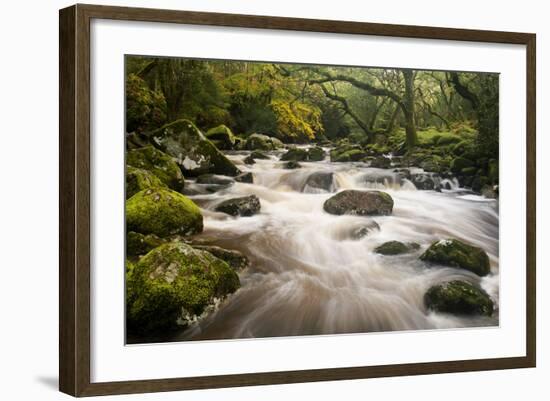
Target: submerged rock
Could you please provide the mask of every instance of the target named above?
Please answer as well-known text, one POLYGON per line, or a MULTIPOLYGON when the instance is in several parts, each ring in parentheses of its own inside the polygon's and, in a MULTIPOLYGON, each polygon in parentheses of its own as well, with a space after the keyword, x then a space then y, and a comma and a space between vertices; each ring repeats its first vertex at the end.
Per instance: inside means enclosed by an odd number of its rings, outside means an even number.
POLYGON ((166 185, 152 173, 146 170, 138 168, 135 168, 131 166, 126 166, 126 181, 125 185, 126 199, 130 198, 132 196, 136 193, 142 190, 150 188, 161 187, 166 187, 166 185))
POLYGON ((250 195, 245 197, 233 198, 222 202, 216 206, 215 210, 221 212, 234 216, 251 216, 258 213, 261 207, 260 201, 256 195, 250 195))
POLYGON ((324 210, 330 214, 341 215, 345 214, 360 215, 388 215, 392 213, 393 206, 394 202, 390 195, 381 191, 371 191, 345 190, 328 199, 324 204, 324 210))
POLYGON ((208 173, 232 176, 240 174, 238 168, 210 142, 192 122, 188 120, 178 120, 160 128, 152 133, 153 139, 165 152, 173 157, 183 171, 192 176, 196 176, 208 173))
POLYGON ((412 242, 405 243, 398 241, 388 241, 374 249, 374 252, 384 255, 397 255, 412 252, 420 248, 420 244, 412 242))
POLYGON ((321 190, 329 192, 334 192, 335 188, 334 181, 334 172, 317 171, 308 176, 303 188, 302 191, 307 192, 307 189, 314 189, 321 190))
POLYGON ((238 271, 242 270, 250 266, 250 263, 247 257, 240 252, 235 250, 229 250, 218 246, 210 245, 193 245, 193 248, 209 252, 216 257, 226 262, 233 270, 238 271))
POLYGON ((490 273, 490 264, 488 255, 483 249, 469 245, 461 241, 454 239, 448 239, 435 242, 420 256, 421 260, 437 264, 464 269, 472 272, 480 276, 485 276, 490 273))
POLYGON ((365 237, 374 231, 379 231, 380 227, 378 223, 377 222, 373 220, 367 224, 357 227, 353 228, 351 231, 351 239, 357 240, 361 239, 365 237))
POLYGON ((139 192, 126 201, 126 226, 128 231, 132 231, 147 235, 148 234, 154 234, 163 237, 174 234, 189 235, 195 234, 201 232, 203 228, 203 218, 198 207, 195 203, 185 196, 172 190, 159 188, 151 188, 139 192))
POLYGON ((234 184, 234 180, 230 178, 216 175, 212 174, 205 174, 197 177, 196 182, 196 183, 201 184, 211 184, 223 186, 228 186, 234 184))
POLYGON ((481 289, 467 282, 459 280, 455 280, 449 282, 437 285, 430 288, 426 293, 424 297, 424 303, 428 309, 443 313, 447 313, 459 315, 480 315, 491 316, 493 312, 494 306, 493 302, 487 293, 481 289))
POLYGON ((288 162, 284 164, 283 168, 288 169, 295 169, 303 167, 301 165, 301 164, 295 161, 288 161, 288 162))
POLYGON ((275 150, 284 146, 280 140, 276 138, 261 134, 251 134, 246 140, 244 147, 249 150, 261 150, 266 151, 275 150))
POLYGON ((219 125, 218 127, 212 128, 206 132, 205 136, 219 149, 224 150, 230 150, 234 148, 236 142, 236 138, 230 128, 224 125, 219 125))
POLYGON ((190 246, 181 242, 174 242, 159 246, 140 259, 127 277, 127 324, 130 331, 147 333, 171 330, 177 329, 181 325, 187 324, 192 317, 200 315, 218 298, 222 298, 236 291, 241 285, 237 274, 227 263, 207 252, 202 250, 194 249, 190 246))
POLYGON ((164 153, 152 146, 147 146, 129 151, 126 154, 126 161, 127 165, 136 168, 146 170, 156 176, 160 181, 173 190, 180 191, 184 186, 184 177, 180 169, 177 164, 170 155, 164 153))

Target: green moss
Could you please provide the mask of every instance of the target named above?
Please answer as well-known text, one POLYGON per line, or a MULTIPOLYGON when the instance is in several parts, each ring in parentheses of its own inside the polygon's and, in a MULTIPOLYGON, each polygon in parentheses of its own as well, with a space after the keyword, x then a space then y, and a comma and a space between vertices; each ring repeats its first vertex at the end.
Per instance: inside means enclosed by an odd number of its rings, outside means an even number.
POLYGON ((276 138, 261 134, 251 134, 246 140, 244 147, 249 150, 261 150, 266 151, 275 150, 279 148, 283 147, 283 143, 276 138))
POLYGON ((227 263, 215 257, 210 252, 194 249, 189 245, 179 242, 174 242, 157 247, 146 255, 136 264, 127 286, 127 321, 129 331, 148 333, 176 329, 178 325, 185 324, 194 316, 202 314, 217 298, 222 298, 236 291, 240 285, 238 275, 229 267, 227 263))
POLYGON ((211 245, 193 245, 193 248, 209 252, 216 257, 226 262, 233 270, 238 271, 242 270, 250 266, 250 263, 247 257, 240 252, 235 250, 230 250, 222 248, 217 246, 211 245))
POLYGON ((470 167, 474 167, 474 162, 470 160, 460 156, 452 160, 450 168, 455 173, 460 173, 462 169, 470 167))
POLYGON ((399 241, 387 241, 373 250, 377 253, 384 255, 397 255, 406 253, 411 252, 420 248, 420 245, 414 242, 405 244, 399 241))
POLYGON ((308 159, 308 152, 306 149, 298 148, 291 148, 284 154, 282 156, 280 160, 285 161, 307 161, 308 159))
POLYGON ((127 233, 126 242, 126 254, 129 256, 134 256, 143 255, 147 253, 151 250, 167 242, 153 234, 145 235, 131 231, 127 233))
POLYGON ((132 167, 133 166, 126 166, 126 197, 127 199, 132 196, 136 193, 142 190, 150 188, 161 187, 165 187, 165 184, 160 181, 157 177, 150 172, 146 170, 132 167))
POLYGON ((460 315, 482 315, 491 316, 494 308, 493 302, 485 291, 470 284, 465 281, 456 280, 431 287, 426 293, 424 297, 424 301, 427 308, 438 312, 455 314, 460 315))
POLYGON ((177 191, 181 190, 184 186, 184 177, 179 167, 170 156, 151 146, 147 146, 145 147, 129 151, 126 155, 126 161, 129 166, 139 169, 147 170, 158 178, 163 183, 167 186, 177 191))
POLYGON ((497 160, 491 159, 493 160, 489 160, 488 165, 488 177, 489 181, 493 184, 498 184, 499 182, 499 165, 497 160))
POLYGON ((325 156, 326 155, 324 150, 320 147, 313 147, 308 150, 308 160, 311 161, 320 161, 324 160, 325 156))
POLYGON ((466 167, 460 170, 460 174, 466 176, 472 176, 476 174, 477 170, 477 168, 475 167, 466 167))
POLYGON ((151 133, 157 143, 162 147, 165 152, 173 157, 183 171, 192 176, 197 176, 203 174, 209 173, 233 176, 240 174, 238 168, 217 149, 213 143, 209 141, 191 121, 183 119, 166 125, 156 130, 151 133))
POLYGON ((338 147, 330 152, 330 157, 332 162, 342 162, 359 161, 368 155, 360 146, 356 145, 349 145, 345 144, 338 147))
POLYGON ((490 265, 489 258, 486 252, 480 248, 469 245, 461 241, 454 239, 436 241, 421 255, 420 259, 429 262, 457 268, 462 268, 470 271, 480 276, 484 276, 490 273, 490 265))
POLYGON ((206 136, 209 140, 215 144, 218 149, 222 149, 226 150, 233 149, 236 142, 236 138, 230 128, 224 125, 219 125, 218 127, 212 128, 206 132, 206 136))
POLYGON ((179 193, 166 189, 156 188, 152 188, 139 192, 126 201, 126 225, 128 231, 134 231, 143 234, 153 234, 163 237, 173 234, 189 235, 201 232, 203 228, 203 220, 199 209, 190 199, 179 193))

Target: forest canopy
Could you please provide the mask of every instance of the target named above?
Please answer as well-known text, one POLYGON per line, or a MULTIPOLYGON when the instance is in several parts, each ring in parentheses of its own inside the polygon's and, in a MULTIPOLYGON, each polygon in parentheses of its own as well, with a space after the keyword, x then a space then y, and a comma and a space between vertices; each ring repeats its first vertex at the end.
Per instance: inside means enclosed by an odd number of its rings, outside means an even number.
POLYGON ((222 124, 244 139, 255 132, 275 137, 286 143, 305 143, 341 140, 345 138, 362 145, 402 147, 409 150, 434 136, 456 135, 473 140, 480 156, 498 158, 498 74, 484 73, 416 70, 409 69, 303 65, 234 61, 128 56, 126 60, 126 78, 127 132, 149 132, 169 122, 184 118, 194 122, 200 130, 206 131, 222 124))

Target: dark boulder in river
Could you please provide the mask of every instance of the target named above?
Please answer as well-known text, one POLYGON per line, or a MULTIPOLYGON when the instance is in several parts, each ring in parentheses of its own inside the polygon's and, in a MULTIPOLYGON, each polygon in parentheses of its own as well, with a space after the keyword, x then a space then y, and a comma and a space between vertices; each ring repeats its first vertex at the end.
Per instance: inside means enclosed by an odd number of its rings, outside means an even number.
POLYGON ((328 192, 334 192, 335 188, 334 181, 334 173, 332 172, 318 171, 311 174, 307 179, 305 183, 303 188, 303 192, 310 192, 311 189, 316 190, 320 190, 328 192))
POLYGON ((388 158, 384 156, 380 156, 371 161, 370 166, 370 167, 379 168, 383 168, 385 169, 390 167, 391 165, 391 159, 388 158))
POLYGON ((347 214, 356 215, 388 215, 392 213, 393 206, 394 202, 390 195, 381 191, 344 190, 325 201, 324 206, 324 210, 330 214, 341 215, 347 214))
POLYGON ((434 179, 430 174, 426 173, 417 173, 411 175, 411 181, 415 186, 418 190, 432 190, 439 186, 440 185, 436 185, 436 181, 434 179))
POLYGON ((216 298, 222 298, 236 291, 240 286, 239 276, 227 263, 208 252, 203 250, 194 249, 190 246, 181 242, 172 242, 157 247, 139 260, 127 275, 127 323, 130 331, 147 333, 177 329, 181 325, 185 325, 196 316, 201 315, 207 307, 214 304, 216 298))
POLYGON ((308 159, 308 152, 306 149, 298 148, 290 148, 286 153, 282 155, 280 160, 283 161, 307 161, 308 159))
POLYGON ((219 176, 212 174, 204 174, 197 177, 196 183, 201 184, 211 184, 224 186, 228 186, 234 184, 234 180, 230 178, 221 176, 219 176))
POLYGON ((256 195, 250 195, 248 196, 230 199, 222 202, 215 208, 215 210, 221 212, 234 216, 251 216, 259 212, 261 207, 259 199, 256 195))
POLYGON ((493 302, 487 293, 481 289, 467 282, 459 280, 455 280, 449 282, 437 285, 430 288, 426 293, 424 297, 424 303, 428 309, 443 313, 448 313, 458 315, 480 315, 491 316, 493 312, 494 306, 493 302))
POLYGON ((193 245, 193 248, 209 252, 216 257, 224 261, 235 271, 239 271, 244 269, 250 265, 248 258, 240 252, 235 250, 230 250, 222 248, 218 246, 210 245, 193 245))
POLYGON ((486 276, 490 271, 490 267, 489 258, 487 254, 483 249, 469 245, 461 241, 454 239, 448 239, 435 242, 420 256, 421 260, 437 264, 464 269, 472 272, 480 276, 486 276))
POLYGON ((245 172, 247 173, 243 173, 236 177, 235 176, 235 181, 239 182, 248 183, 253 183, 253 174, 250 172, 245 172))
POLYGON ((388 241, 377 247, 374 251, 379 254, 386 255, 397 255, 412 252, 419 249, 420 245, 416 243, 412 242, 408 243, 404 243, 399 241, 388 241))
POLYGON ((292 160, 284 164, 284 168, 287 169, 295 169, 303 167, 297 162, 292 160))

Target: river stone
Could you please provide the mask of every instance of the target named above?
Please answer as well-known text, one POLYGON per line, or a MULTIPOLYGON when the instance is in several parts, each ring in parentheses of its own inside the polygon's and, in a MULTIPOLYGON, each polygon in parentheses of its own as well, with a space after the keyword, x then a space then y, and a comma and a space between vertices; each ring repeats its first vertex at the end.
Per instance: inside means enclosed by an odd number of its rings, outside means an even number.
POLYGON ((334 192, 335 188, 334 181, 334 172, 317 171, 308 176, 308 177, 301 191, 305 192, 309 188, 330 192, 334 192))
POLYGON ((240 284, 238 275, 227 263, 208 252, 196 249, 182 242, 173 242, 159 246, 140 259, 127 276, 127 291, 126 295, 127 313, 127 326, 130 331, 143 333, 162 332, 176 329, 181 325, 185 325, 195 316, 201 315, 216 299, 223 298, 237 290, 240 284))
POLYGON ((380 156, 371 161, 370 166, 370 167, 388 169, 386 168, 390 168, 391 164, 391 159, 384 156, 380 156))
POLYGON ((236 138, 230 128, 224 125, 220 125, 207 131, 205 135, 209 140, 215 144, 218 149, 226 150, 230 150, 234 148, 236 142, 236 138))
POLYGON ((137 232, 145 235, 150 234, 154 234, 160 237, 164 237, 174 234, 189 235, 200 233, 203 229, 203 218, 199 208, 195 203, 185 196, 172 190, 160 188, 151 188, 139 192, 126 201, 126 226, 127 230, 137 232))
POLYGON ((411 179, 410 180, 415 186, 418 190, 432 190, 436 187, 436 183, 432 176, 430 174, 424 173, 417 173, 411 175, 411 179))
POLYGON ((481 289, 467 282, 459 280, 456 280, 433 286, 427 291, 424 297, 424 303, 428 309, 443 313, 448 313, 458 315, 480 315, 491 316, 493 312, 494 306, 493 302, 487 293, 481 289))
POLYGON ((490 265, 489 258, 486 252, 481 248, 469 245, 461 241, 454 239, 447 239, 432 243, 428 249, 419 258, 424 261, 447 266, 465 269, 474 273, 480 276, 487 276, 490 272, 490 265))
POLYGON ((388 241, 374 249, 374 252, 379 254, 386 255, 397 255, 412 252, 419 249, 421 245, 413 242, 405 243, 398 241, 388 241))
POLYGON ((210 245, 193 245, 193 248, 209 252, 216 257, 226 262, 233 270, 238 271, 242 270, 250 266, 250 263, 247 257, 240 252, 235 250, 229 250, 218 246, 210 245))
POLYGON ((315 162, 316 161, 323 161, 326 155, 325 151, 320 147, 314 147, 309 149, 307 153, 308 153, 307 157, 309 161, 315 162))
POLYGON ((303 167, 297 162, 292 160, 287 162, 286 162, 283 167, 286 169, 295 169, 303 167))
POLYGON ((146 170, 156 176, 160 181, 173 190, 180 191, 184 186, 184 177, 179 167, 171 156, 151 146, 147 146, 129 151, 126 154, 126 161, 127 165, 136 168, 146 170))
POLYGON ((127 233, 126 242, 126 252, 127 256, 134 256, 143 255, 147 253, 153 249, 167 242, 154 234, 150 234, 146 235, 131 231, 127 233))
POLYGON ((351 239, 357 240, 361 239, 365 237, 374 231, 379 231, 380 227, 378 223, 374 220, 360 227, 356 227, 352 229, 351 234, 351 239))
POLYGON ((290 148, 286 153, 281 156, 280 160, 283 161, 291 161, 289 160, 298 161, 307 161, 308 159, 308 152, 306 149, 298 148, 290 148))
POLYGON ((268 155, 261 151, 257 151, 257 150, 251 152, 250 156, 255 159, 266 160, 270 158, 268 155))
POLYGON ((245 144, 245 148, 249 150, 261 150, 266 151, 275 150, 284 146, 282 142, 276 138, 261 134, 251 134, 246 140, 245 144))
POLYGON ((126 180, 125 184, 126 200, 138 192, 145 189, 159 187, 166 187, 165 184, 152 173, 146 170, 138 168, 135 168, 131 166, 126 166, 126 180))
POLYGON ((250 165, 255 164, 255 159, 251 156, 253 155, 249 155, 243 160, 245 164, 250 165))
POLYGON ((256 195, 251 195, 243 197, 229 199, 220 203, 220 204, 216 206, 215 210, 221 212, 234 216, 251 216, 259 212, 261 207, 259 199, 256 195))
POLYGON ((344 190, 325 201, 324 206, 324 210, 330 214, 341 215, 345 214, 358 215, 388 215, 392 213, 393 206, 394 202, 390 195, 381 191, 370 191, 348 190, 344 190))
POLYGON ((167 153, 173 157, 184 172, 191 176, 197 176, 208 173, 231 176, 235 176, 241 173, 238 168, 205 137, 202 133, 191 121, 182 119, 166 125, 152 132, 151 134, 155 143, 167 153))
POLYGON ((239 182, 248 183, 253 183, 253 174, 250 172, 245 172, 247 173, 243 173, 236 177, 235 176, 235 181, 239 182))
POLYGON ((219 176, 212 174, 205 174, 197 177, 196 182, 196 183, 201 184, 211 184, 223 186, 228 186, 234 184, 234 180, 230 178, 226 177, 219 176))

